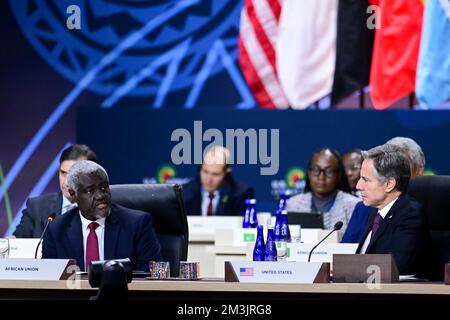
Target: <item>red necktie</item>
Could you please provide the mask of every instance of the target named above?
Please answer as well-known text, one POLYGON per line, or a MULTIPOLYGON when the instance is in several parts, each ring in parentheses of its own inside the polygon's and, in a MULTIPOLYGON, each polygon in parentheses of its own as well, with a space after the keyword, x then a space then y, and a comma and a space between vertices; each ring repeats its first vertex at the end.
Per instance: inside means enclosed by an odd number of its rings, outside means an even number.
POLYGON ((86 271, 88 271, 91 263, 93 261, 98 261, 99 259, 99 254, 98 239, 95 230, 99 225, 98 223, 94 222, 93 222, 88 225, 89 231, 86 244, 86 271))
POLYGON ((213 214, 213 205, 214 193, 210 192, 209 195, 209 202, 207 210, 207 214, 208 216, 212 216, 213 214))

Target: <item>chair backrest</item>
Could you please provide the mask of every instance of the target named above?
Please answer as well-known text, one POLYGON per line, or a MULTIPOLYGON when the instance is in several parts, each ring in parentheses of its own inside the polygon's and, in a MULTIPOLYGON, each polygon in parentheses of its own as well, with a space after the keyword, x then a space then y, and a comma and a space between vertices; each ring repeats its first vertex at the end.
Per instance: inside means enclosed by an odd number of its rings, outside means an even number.
POLYGON ((110 185, 112 201, 122 206, 150 213, 153 219, 153 226, 161 246, 162 255, 165 261, 170 261, 171 277, 177 277, 179 273, 179 262, 187 260, 188 240, 188 227, 183 196, 182 187, 178 185, 150 184, 129 184, 125 185, 110 185))
POLYGON ((411 179, 408 189, 408 193, 421 203, 427 215, 430 233, 429 264, 430 268, 429 273, 430 280, 442 280, 444 276, 444 265, 450 262, 450 176, 424 176, 411 179))

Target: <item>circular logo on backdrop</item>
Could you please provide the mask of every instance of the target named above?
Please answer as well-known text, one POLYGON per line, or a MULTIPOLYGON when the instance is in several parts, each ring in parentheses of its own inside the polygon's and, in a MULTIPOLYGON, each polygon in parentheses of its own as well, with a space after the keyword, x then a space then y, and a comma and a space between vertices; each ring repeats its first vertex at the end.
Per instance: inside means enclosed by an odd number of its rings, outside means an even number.
MULTIPOLYGON (((188 47, 182 49, 183 53, 174 78, 168 91, 176 91, 192 85, 196 74, 205 62, 208 53, 215 40, 222 39, 228 51, 236 60, 237 52, 236 36, 239 25, 239 16, 242 3, 238 1, 211 0, 205 1, 165 0, 142 1, 134 0, 26 0, 22 1, 10 0, 9 4, 18 24, 33 47, 51 67, 68 80, 76 83, 103 58, 117 47, 126 45, 125 40, 134 32, 141 33, 142 39, 121 54, 97 75, 87 89, 102 95, 109 94, 125 83, 132 77, 156 61, 163 62, 155 65, 152 73, 126 94, 130 96, 145 96, 154 95, 160 87, 166 75, 174 70, 169 66, 171 59, 176 59, 177 48, 184 41, 188 47), (71 13, 67 13, 68 7, 76 4, 80 9, 80 29, 71 30, 65 25, 71 13)), ((223 67, 222 63, 217 63, 211 71, 210 77, 221 71, 223 67)))
POLYGON ((424 171, 423 175, 426 176, 433 176, 437 174, 434 170, 430 168, 426 168, 424 171))
POLYGON ((176 173, 175 169, 172 166, 166 165, 160 168, 157 173, 157 179, 158 183, 166 183, 170 178, 175 177, 176 173))
POLYGON ((290 169, 289 169, 286 175, 286 179, 288 186, 292 188, 295 187, 297 182, 304 179, 305 178, 305 174, 303 169, 299 167, 294 167, 290 169))

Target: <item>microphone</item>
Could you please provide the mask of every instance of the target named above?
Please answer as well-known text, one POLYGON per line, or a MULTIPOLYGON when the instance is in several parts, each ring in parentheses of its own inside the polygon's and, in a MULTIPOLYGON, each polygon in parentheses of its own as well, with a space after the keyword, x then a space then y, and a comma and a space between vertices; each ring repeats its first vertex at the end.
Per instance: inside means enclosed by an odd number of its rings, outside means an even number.
POLYGON ((308 261, 309 262, 310 262, 311 256, 314 250, 328 237, 334 232, 340 230, 342 228, 343 224, 343 222, 341 221, 337 221, 334 226, 332 231, 331 231, 317 244, 312 248, 309 254, 308 261))
POLYGON ((48 216, 46 224, 43 231, 36 248, 35 255, 35 259, 37 259, 38 249, 43 239, 43 237, 48 227, 49 223, 53 221, 55 219, 56 215, 57 214, 53 213, 48 216))

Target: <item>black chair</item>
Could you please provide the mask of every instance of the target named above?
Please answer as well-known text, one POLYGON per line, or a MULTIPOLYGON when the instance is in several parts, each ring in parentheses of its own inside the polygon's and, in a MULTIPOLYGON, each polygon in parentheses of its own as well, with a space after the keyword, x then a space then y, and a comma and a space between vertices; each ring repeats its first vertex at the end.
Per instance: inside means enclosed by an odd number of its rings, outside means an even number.
POLYGON ((153 219, 153 226, 161 246, 162 255, 165 261, 170 261, 171 277, 178 277, 179 273, 179 262, 187 260, 188 240, 188 227, 183 196, 182 187, 178 185, 148 184, 130 184, 126 185, 110 185, 112 201, 122 206, 150 213, 153 219))
POLYGON ((444 265, 450 262, 450 176, 424 176, 422 177, 417 177, 411 180, 408 187, 408 193, 421 203, 427 215, 429 227, 430 245, 428 255, 429 275, 429 280, 442 280, 444 276, 444 265))

